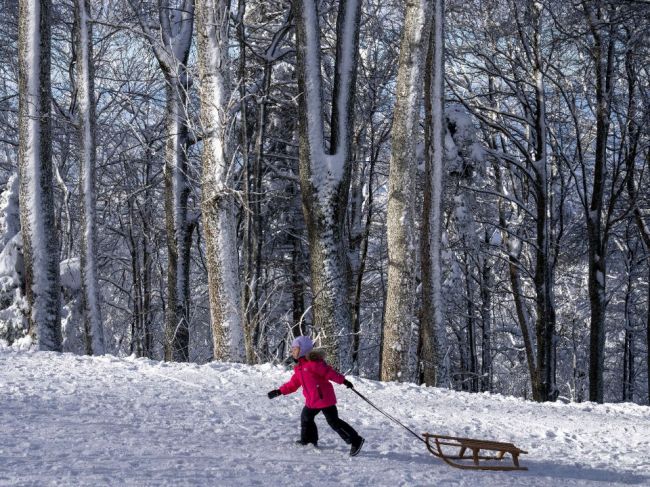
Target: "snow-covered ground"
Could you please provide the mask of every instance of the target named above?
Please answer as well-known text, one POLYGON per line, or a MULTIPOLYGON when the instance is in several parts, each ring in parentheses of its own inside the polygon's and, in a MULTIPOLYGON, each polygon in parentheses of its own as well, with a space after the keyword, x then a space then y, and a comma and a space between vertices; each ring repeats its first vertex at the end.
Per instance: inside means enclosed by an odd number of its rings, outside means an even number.
POLYGON ((342 386, 337 386, 340 416, 357 428, 367 441, 359 457, 349 458, 347 446, 326 424, 321 414, 317 419, 320 433, 319 448, 296 446, 302 398, 301 392, 269 401, 265 393, 290 378, 290 371, 271 365, 254 366, 216 363, 207 365, 171 364, 128 358, 78 356, 67 354, 18 352, 0 349, 0 485, 75 486, 129 485, 138 486, 410 486, 445 485, 498 486, 650 485, 650 408, 628 404, 537 404, 510 397, 482 394, 474 395, 421 387, 351 378, 360 392, 416 431, 510 441, 529 452, 521 461, 530 470, 510 473, 454 470, 428 453, 423 444, 342 386))

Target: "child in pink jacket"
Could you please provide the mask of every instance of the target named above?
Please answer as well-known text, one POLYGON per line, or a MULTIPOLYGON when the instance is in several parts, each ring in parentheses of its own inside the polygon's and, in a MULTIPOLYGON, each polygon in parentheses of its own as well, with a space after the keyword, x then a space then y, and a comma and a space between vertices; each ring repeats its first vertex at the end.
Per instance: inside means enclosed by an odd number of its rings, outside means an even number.
POLYGON ((272 399, 280 395, 287 395, 292 393, 302 386, 306 404, 301 413, 301 436, 297 443, 303 445, 311 443, 316 447, 318 440, 318 430, 314 420, 317 414, 322 411, 330 427, 339 434, 346 443, 351 445, 350 456, 357 456, 365 440, 348 424, 339 418, 336 406, 336 398, 333 387, 330 381, 346 385, 349 389, 354 386, 324 361, 322 356, 313 350, 313 342, 308 336, 298 336, 291 344, 293 357, 297 362, 293 375, 290 380, 279 388, 269 392, 268 397, 272 399))

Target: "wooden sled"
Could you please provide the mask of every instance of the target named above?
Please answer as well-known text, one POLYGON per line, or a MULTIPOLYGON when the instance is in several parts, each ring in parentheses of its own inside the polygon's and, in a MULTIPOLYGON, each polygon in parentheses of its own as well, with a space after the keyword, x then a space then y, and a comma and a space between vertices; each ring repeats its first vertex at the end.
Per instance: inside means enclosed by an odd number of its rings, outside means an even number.
POLYGON ((428 449, 433 455, 441 459, 454 468, 478 470, 502 471, 529 470, 519 465, 519 455, 528 453, 511 443, 481 440, 424 433, 423 435, 428 449), (485 461, 502 461, 508 452, 511 456, 513 465, 486 465, 485 461), (457 455, 450 455, 444 451, 443 447, 459 449, 457 455), (485 455, 480 453, 483 451, 496 452, 496 455, 485 455), (472 455, 466 455, 469 449, 472 455))

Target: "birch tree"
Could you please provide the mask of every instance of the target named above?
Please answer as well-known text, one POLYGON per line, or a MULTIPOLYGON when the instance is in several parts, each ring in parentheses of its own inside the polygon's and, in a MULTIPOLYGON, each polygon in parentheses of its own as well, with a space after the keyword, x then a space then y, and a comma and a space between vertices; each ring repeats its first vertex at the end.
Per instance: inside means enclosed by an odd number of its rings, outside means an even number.
POLYGON ((50 108, 51 102, 50 63, 50 20, 51 2, 47 0, 22 0, 19 5, 19 143, 20 215, 25 263, 26 294, 29 306, 29 333, 39 350, 61 351, 62 343, 60 316, 58 237, 55 228, 54 214, 50 108))
POLYGON ((80 191, 82 203, 81 262, 81 272, 83 300, 85 340, 86 354, 100 355, 105 353, 104 335, 100 305, 100 297, 97 266, 96 193, 95 187, 96 157, 95 128, 96 122, 95 105, 92 30, 89 0, 75 0, 74 10, 75 14, 75 58, 79 143, 80 177, 80 191))
POLYGON ((302 201, 309 242, 314 329, 322 335, 325 347, 329 349, 334 365, 344 370, 351 367, 351 313, 349 299, 350 279, 345 222, 351 170, 351 142, 361 0, 340 0, 337 21, 336 53, 331 109, 329 145, 326 143, 324 129, 324 106, 321 75, 320 16, 317 0, 297 0, 292 3, 296 26, 297 58, 300 153, 300 176, 302 201))
POLYGON ((400 48, 395 107, 392 130, 392 150, 390 164, 387 217, 388 258, 389 262, 384 321, 384 331, 381 364, 381 380, 408 380, 410 376, 408 369, 409 336, 416 323, 415 309, 417 292, 415 288, 416 272, 415 250, 416 246, 415 223, 415 210, 416 144, 425 62, 427 54, 432 10, 430 1, 421 0, 407 1, 403 35, 400 48))
POLYGON ((241 362, 245 361, 245 352, 239 279, 234 188, 234 171, 231 163, 232 151, 229 132, 230 62, 228 53, 229 31, 229 2, 225 0, 207 0, 198 2, 196 10, 197 34, 197 49, 199 73, 199 92, 201 108, 201 124, 204 132, 202 162, 203 167, 202 184, 202 215, 205 234, 210 309, 215 359, 241 362))

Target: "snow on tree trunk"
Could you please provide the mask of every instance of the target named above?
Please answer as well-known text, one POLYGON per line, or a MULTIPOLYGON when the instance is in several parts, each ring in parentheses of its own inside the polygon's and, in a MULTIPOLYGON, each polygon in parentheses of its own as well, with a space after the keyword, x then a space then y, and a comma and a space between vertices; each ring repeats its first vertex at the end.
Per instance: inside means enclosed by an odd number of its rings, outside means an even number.
POLYGON ((85 335, 85 348, 87 354, 101 355, 105 353, 105 347, 96 259, 97 254, 96 227, 96 202, 95 179, 96 163, 94 74, 92 54, 92 26, 90 22, 90 0, 75 0, 75 28, 76 82, 78 111, 79 149, 82 208, 81 267, 83 298, 83 315, 85 335))
POLYGON ((201 121, 205 136, 203 141, 202 214, 205 233, 210 309, 211 316, 215 359, 241 362, 245 361, 245 350, 241 311, 236 226, 236 211, 234 193, 233 169, 231 163, 228 107, 230 94, 229 79, 230 61, 228 55, 229 34, 228 29, 229 1, 223 0, 206 0, 198 3, 196 11, 197 33, 197 49, 199 73, 199 92, 201 107, 201 121))
POLYGON ((444 71, 444 0, 435 0, 425 82, 426 146, 428 152, 425 161, 426 172, 421 243, 422 263, 422 310, 420 322, 421 326, 421 353, 420 357, 422 382, 427 385, 449 384, 449 373, 449 362, 445 359, 447 346, 444 319, 444 305, 442 297, 442 264, 441 260, 443 169, 444 147, 444 114, 443 93, 444 71))
POLYGON ((386 381, 393 380, 410 380, 411 375, 408 369, 409 335, 416 321, 415 312, 416 295, 415 242, 415 208, 416 144, 425 61, 427 53, 432 9, 429 1, 421 0, 407 1, 403 35, 400 50, 392 133, 392 151, 390 163, 387 218, 388 258, 389 262, 381 366, 381 379, 386 381))
POLYGON ((29 333, 39 350, 61 351, 62 344, 59 285, 59 252, 54 214, 50 108, 51 102, 50 67, 50 13, 51 5, 49 0, 22 0, 19 4, 19 149, 20 209, 25 265, 26 294, 29 305, 29 333))
MULTIPOLYGON (((187 175, 188 163, 187 159, 188 137, 188 130, 186 112, 186 83, 177 76, 166 76, 166 109, 165 114, 166 136, 164 173, 165 185, 165 216, 167 235, 168 265, 167 270, 167 297, 168 305, 166 309, 164 354, 167 361, 189 361, 189 297, 190 253, 192 226, 188 219, 188 200, 190 192, 190 184, 187 175)), ((184 71, 179 77, 185 78, 184 71)))
POLYGON ((165 320, 165 360, 182 361, 189 361, 189 299, 190 253, 192 225, 188 220, 188 201, 190 189, 187 152, 189 145, 187 114, 187 92, 190 83, 186 69, 191 44, 194 18, 194 1, 186 0, 176 9, 170 8, 170 4, 167 0, 160 5, 159 13, 164 51, 157 50, 158 61, 165 76, 166 86, 165 124, 166 134, 164 175, 165 181, 165 208, 168 254, 168 274, 167 279, 168 303, 165 320))
POLYGON ((347 370, 351 367, 351 310, 349 300, 349 292, 351 275, 348 261, 345 219, 350 182, 351 164, 351 134, 359 34, 360 0, 340 1, 337 22, 337 40, 335 74, 330 125, 331 129, 329 151, 325 148, 322 92, 319 14, 316 0, 298 0, 293 3, 297 42, 297 71, 299 90, 299 162, 302 200, 309 242, 314 325, 330 355, 334 366, 347 370))

